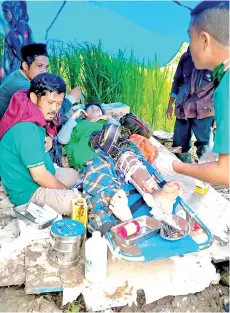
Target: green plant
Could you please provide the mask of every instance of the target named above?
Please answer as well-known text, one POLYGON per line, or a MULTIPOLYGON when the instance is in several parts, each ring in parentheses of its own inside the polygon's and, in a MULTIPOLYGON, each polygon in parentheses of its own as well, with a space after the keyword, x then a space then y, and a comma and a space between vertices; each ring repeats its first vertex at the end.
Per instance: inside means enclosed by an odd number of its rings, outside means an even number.
POLYGON ((81 306, 76 304, 73 302, 74 303, 69 303, 68 306, 67 310, 63 311, 66 313, 70 313, 68 312, 75 313, 80 312, 80 310, 81 306))
POLYGON ((63 60, 66 78, 68 82, 71 89, 73 88, 80 83, 80 77, 81 65, 81 57, 80 52, 78 47, 70 43, 71 44, 68 44, 64 50, 64 55, 63 60))
MULTIPOLYGON (((150 61, 146 64, 144 60, 140 62, 136 57, 133 50, 129 55, 124 51, 120 50, 115 54, 110 54, 104 51, 101 41, 96 45, 85 43, 81 45, 74 45, 73 43, 65 44, 61 42, 53 42, 49 44, 50 54, 50 71, 61 76, 65 79, 69 90, 77 85, 81 87, 86 101, 98 101, 102 103, 122 102, 130 106, 132 112, 137 114, 152 125, 153 129, 163 129, 169 132, 173 130, 174 121, 168 121, 166 117, 166 113, 172 81, 178 59, 177 55, 168 65, 162 68, 159 67, 156 55, 154 60, 150 61)), ((182 46, 180 53, 187 47, 182 46)))
MULTIPOLYGON (((146 63, 137 59, 133 51, 129 54, 120 49, 116 54, 110 54, 104 51, 101 41, 96 45, 85 43, 81 45, 70 43, 66 44, 60 41, 50 41, 48 45, 50 58, 50 71, 64 78, 67 84, 67 91, 78 85, 81 87, 86 101, 98 101, 104 103, 121 102, 130 106, 132 112, 137 114, 152 125, 153 129, 161 129, 172 132, 175 119, 169 122, 166 117, 166 113, 173 76, 181 54, 186 50, 188 45, 185 42, 181 47, 177 55, 163 68, 159 68, 156 55, 154 60, 146 63)), ((0 58, 2 57, 4 45, 4 37, 0 35, 0 58)))
POLYGON ((81 49, 80 52, 82 63, 82 68, 80 77, 82 86, 85 91, 85 95, 88 101, 94 100, 107 103, 112 101, 114 93, 119 82, 116 79, 114 65, 114 61, 113 57, 103 51, 101 42, 99 42, 98 46, 86 43, 80 46, 81 49))

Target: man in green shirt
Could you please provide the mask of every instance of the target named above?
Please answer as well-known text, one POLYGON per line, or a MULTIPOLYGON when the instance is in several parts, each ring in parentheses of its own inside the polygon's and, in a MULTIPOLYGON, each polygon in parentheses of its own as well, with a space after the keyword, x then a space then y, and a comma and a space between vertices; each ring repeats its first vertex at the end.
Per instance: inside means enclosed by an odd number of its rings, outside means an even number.
MULTIPOLYGON (((47 72, 49 69, 49 60, 47 48, 46 44, 40 43, 34 43, 29 45, 23 46, 21 52, 22 58, 21 69, 14 72, 9 75, 0 86, 0 122, 7 109, 10 102, 11 98, 17 91, 25 89, 29 89, 30 85, 30 81, 39 74, 47 72)), ((57 131, 60 130, 62 125, 65 124, 68 119, 66 115, 69 111, 75 102, 79 101, 81 95, 81 91, 77 86, 70 91, 70 94, 66 94, 63 104, 59 111, 59 117, 56 117, 52 122, 53 128, 52 135, 49 131, 47 134, 46 141, 46 145, 47 151, 50 151, 52 158, 54 162, 61 166, 61 157, 58 153, 58 149, 57 144, 53 144, 53 138, 57 135, 57 131)))
MULTIPOLYGON (((22 57, 21 69, 11 73, 3 82, 0 87, 0 121, 8 107, 11 98, 15 92, 25 89, 29 89, 30 85, 30 82, 36 75, 47 72, 49 69, 49 60, 47 48, 46 44, 40 43, 35 43, 28 45, 24 46, 21 51, 22 57)), ((59 113, 61 114, 64 124, 67 120, 65 115, 70 109, 75 102, 79 101, 81 95, 80 91, 78 87, 71 89, 70 94, 67 94, 64 100, 63 105, 59 113)))
POLYGON ((78 175, 74 169, 66 168, 60 168, 55 170, 50 154, 45 150, 45 141, 47 122, 52 120, 61 107, 66 91, 66 86, 64 82, 60 77, 48 73, 44 73, 36 76, 31 82, 30 89, 19 91, 12 96, 8 109, 1 120, 0 129, 0 172, 3 184, 9 196, 11 202, 17 206, 26 204, 31 201, 41 206, 48 204, 59 213, 69 215, 71 212, 71 200, 78 195, 77 189, 67 189, 77 183, 78 175))
POLYGON ((219 161, 203 164, 189 164, 183 163, 178 160, 170 160, 162 158, 156 161, 155 165, 160 170, 168 174, 173 174, 177 173, 186 175, 212 184, 229 185, 229 155, 230 153, 229 138, 229 59, 229 1, 203 1, 192 10, 189 31, 190 39, 191 37, 190 47, 193 60, 197 69, 208 69, 213 71, 215 87, 217 87, 214 96, 214 104, 216 124, 216 128, 215 143, 212 151, 219 154, 219 161))
POLYGON ((29 89, 30 85, 30 82, 36 75, 47 72, 49 68, 49 62, 47 48, 45 44, 35 43, 22 47, 21 54, 22 52, 22 60, 21 69, 15 71, 10 74, 0 86, 0 121, 8 107, 10 100, 14 93, 20 90, 29 89))

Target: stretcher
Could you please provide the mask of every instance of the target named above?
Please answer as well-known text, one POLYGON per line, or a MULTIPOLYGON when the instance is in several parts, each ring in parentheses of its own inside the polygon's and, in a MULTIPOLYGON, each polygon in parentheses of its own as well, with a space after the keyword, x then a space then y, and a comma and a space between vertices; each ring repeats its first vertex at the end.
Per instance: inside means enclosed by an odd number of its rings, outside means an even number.
MULTIPOLYGON (((200 228, 205 234, 205 239, 199 243, 194 240, 193 232, 191 232, 185 237, 175 241, 166 240, 161 236, 159 232, 147 238, 143 235, 143 239, 133 245, 129 246, 121 245, 117 239, 113 235, 112 229, 105 234, 109 248, 113 255, 118 258, 130 261, 141 262, 148 262, 154 260, 174 257, 196 252, 206 249, 212 245, 213 241, 213 236, 211 232, 208 228, 193 210, 181 197, 178 196, 173 206, 173 210, 172 214, 177 214, 177 212, 183 210, 186 217, 186 220, 191 226, 195 220, 200 228)), ((128 198, 130 207, 134 218, 137 218, 141 216, 151 216, 149 207, 144 202, 142 198, 134 189, 130 184, 127 188, 131 192, 128 198)), ((147 168, 150 174, 154 176, 160 188, 162 188, 166 182, 158 172, 148 163, 147 168)))

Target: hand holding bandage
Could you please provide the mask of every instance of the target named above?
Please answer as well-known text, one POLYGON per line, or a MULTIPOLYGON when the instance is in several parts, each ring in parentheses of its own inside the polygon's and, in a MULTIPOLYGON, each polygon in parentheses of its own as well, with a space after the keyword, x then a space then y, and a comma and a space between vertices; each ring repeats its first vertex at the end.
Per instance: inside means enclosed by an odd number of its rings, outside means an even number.
POLYGON ((160 173, 171 176, 176 175, 176 172, 174 171, 173 164, 174 161, 179 162, 181 162, 177 157, 171 154, 160 152, 162 151, 159 151, 156 158, 152 164, 160 173))

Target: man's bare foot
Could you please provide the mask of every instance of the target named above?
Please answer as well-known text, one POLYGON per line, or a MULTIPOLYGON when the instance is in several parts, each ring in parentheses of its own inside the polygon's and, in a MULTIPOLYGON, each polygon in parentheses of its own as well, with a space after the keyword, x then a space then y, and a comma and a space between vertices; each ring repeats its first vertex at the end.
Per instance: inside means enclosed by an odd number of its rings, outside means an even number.
POLYGON ((173 181, 166 183, 164 187, 160 190, 154 190, 151 194, 147 192, 143 194, 143 198, 147 205, 152 208, 152 212, 150 213, 154 214, 154 213, 158 215, 163 214, 171 214, 173 209, 173 205, 176 199, 179 195, 181 192, 181 186, 179 182, 177 181, 173 181))
POLYGON ((159 204, 159 205, 164 213, 171 213, 173 205, 177 197, 180 195, 181 191, 181 185, 179 181, 169 181, 171 182, 167 182, 161 190, 155 191, 152 194, 154 198, 159 204))
POLYGON ((165 184, 161 190, 156 191, 158 194, 157 198, 158 197, 166 198, 170 200, 171 199, 175 200, 179 194, 181 190, 181 185, 179 181, 170 181, 165 184))
POLYGON ((125 192, 121 189, 112 197, 109 207, 111 209, 113 213, 117 218, 123 222, 130 220, 133 218, 131 211, 128 205, 128 199, 125 192))

